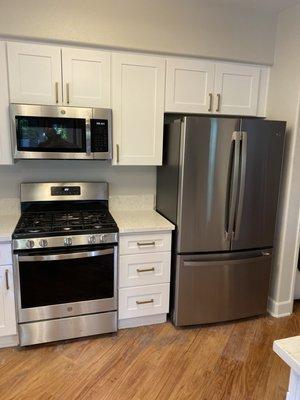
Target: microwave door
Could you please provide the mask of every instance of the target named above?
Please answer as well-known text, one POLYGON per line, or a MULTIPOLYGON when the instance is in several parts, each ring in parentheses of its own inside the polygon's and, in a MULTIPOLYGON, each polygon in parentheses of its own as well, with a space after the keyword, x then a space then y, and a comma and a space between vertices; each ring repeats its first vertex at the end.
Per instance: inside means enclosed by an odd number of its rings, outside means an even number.
POLYGON ((80 109, 69 107, 11 105, 12 131, 14 138, 14 145, 15 149, 14 154, 14 159, 80 159, 93 158, 90 149, 90 119, 92 114, 91 109, 80 109))

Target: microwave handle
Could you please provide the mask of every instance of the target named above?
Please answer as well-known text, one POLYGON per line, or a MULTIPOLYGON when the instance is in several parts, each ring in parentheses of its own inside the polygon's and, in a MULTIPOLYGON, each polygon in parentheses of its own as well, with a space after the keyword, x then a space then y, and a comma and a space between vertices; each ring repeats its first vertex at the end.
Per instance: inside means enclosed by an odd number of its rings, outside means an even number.
POLYGON ((91 126, 90 119, 86 119, 86 153, 89 154, 91 153, 91 126))

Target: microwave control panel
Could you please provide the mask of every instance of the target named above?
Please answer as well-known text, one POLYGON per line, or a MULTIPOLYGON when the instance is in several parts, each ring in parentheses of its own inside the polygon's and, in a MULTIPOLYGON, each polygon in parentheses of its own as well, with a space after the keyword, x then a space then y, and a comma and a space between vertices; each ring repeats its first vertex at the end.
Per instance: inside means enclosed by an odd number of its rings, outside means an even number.
POLYGON ((96 152, 108 152, 109 143, 108 142, 109 135, 108 130, 108 120, 102 119, 92 119, 91 122, 91 150, 93 153, 96 152))

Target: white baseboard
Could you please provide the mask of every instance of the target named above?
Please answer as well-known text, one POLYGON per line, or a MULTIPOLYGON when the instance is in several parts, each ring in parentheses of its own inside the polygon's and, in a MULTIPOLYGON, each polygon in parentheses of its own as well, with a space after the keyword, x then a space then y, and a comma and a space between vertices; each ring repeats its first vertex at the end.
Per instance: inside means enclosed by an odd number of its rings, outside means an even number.
POLYGON ((18 335, 10 335, 12 336, 8 336, 0 337, 0 348, 13 347, 18 346, 19 342, 18 337, 18 335))
POLYGON ((276 302, 275 300, 269 297, 268 302, 268 313, 272 316, 278 318, 288 316, 292 314, 293 310, 293 301, 276 302))
POLYGON ((167 318, 167 314, 156 314, 158 315, 153 315, 126 319, 118 320, 118 328, 120 329, 131 328, 141 326, 156 324, 165 323, 167 318))

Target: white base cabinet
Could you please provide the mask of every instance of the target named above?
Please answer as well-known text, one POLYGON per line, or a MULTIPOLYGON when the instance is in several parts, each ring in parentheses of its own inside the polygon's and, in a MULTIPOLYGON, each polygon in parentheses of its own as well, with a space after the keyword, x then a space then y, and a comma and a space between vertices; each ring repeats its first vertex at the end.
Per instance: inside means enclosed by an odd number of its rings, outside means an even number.
POLYGON ((171 231, 169 232, 151 232, 135 234, 121 234, 119 244, 119 303, 118 312, 119 328, 131 327, 164 322, 169 311, 170 283, 171 247, 171 231))
POLYGON ((15 300, 14 295, 13 270, 12 264, 11 245, 9 244, 0 244, 0 348, 1 346, 1 339, 3 338, 4 342, 9 341, 9 336, 16 335, 17 332, 16 321, 15 300))

